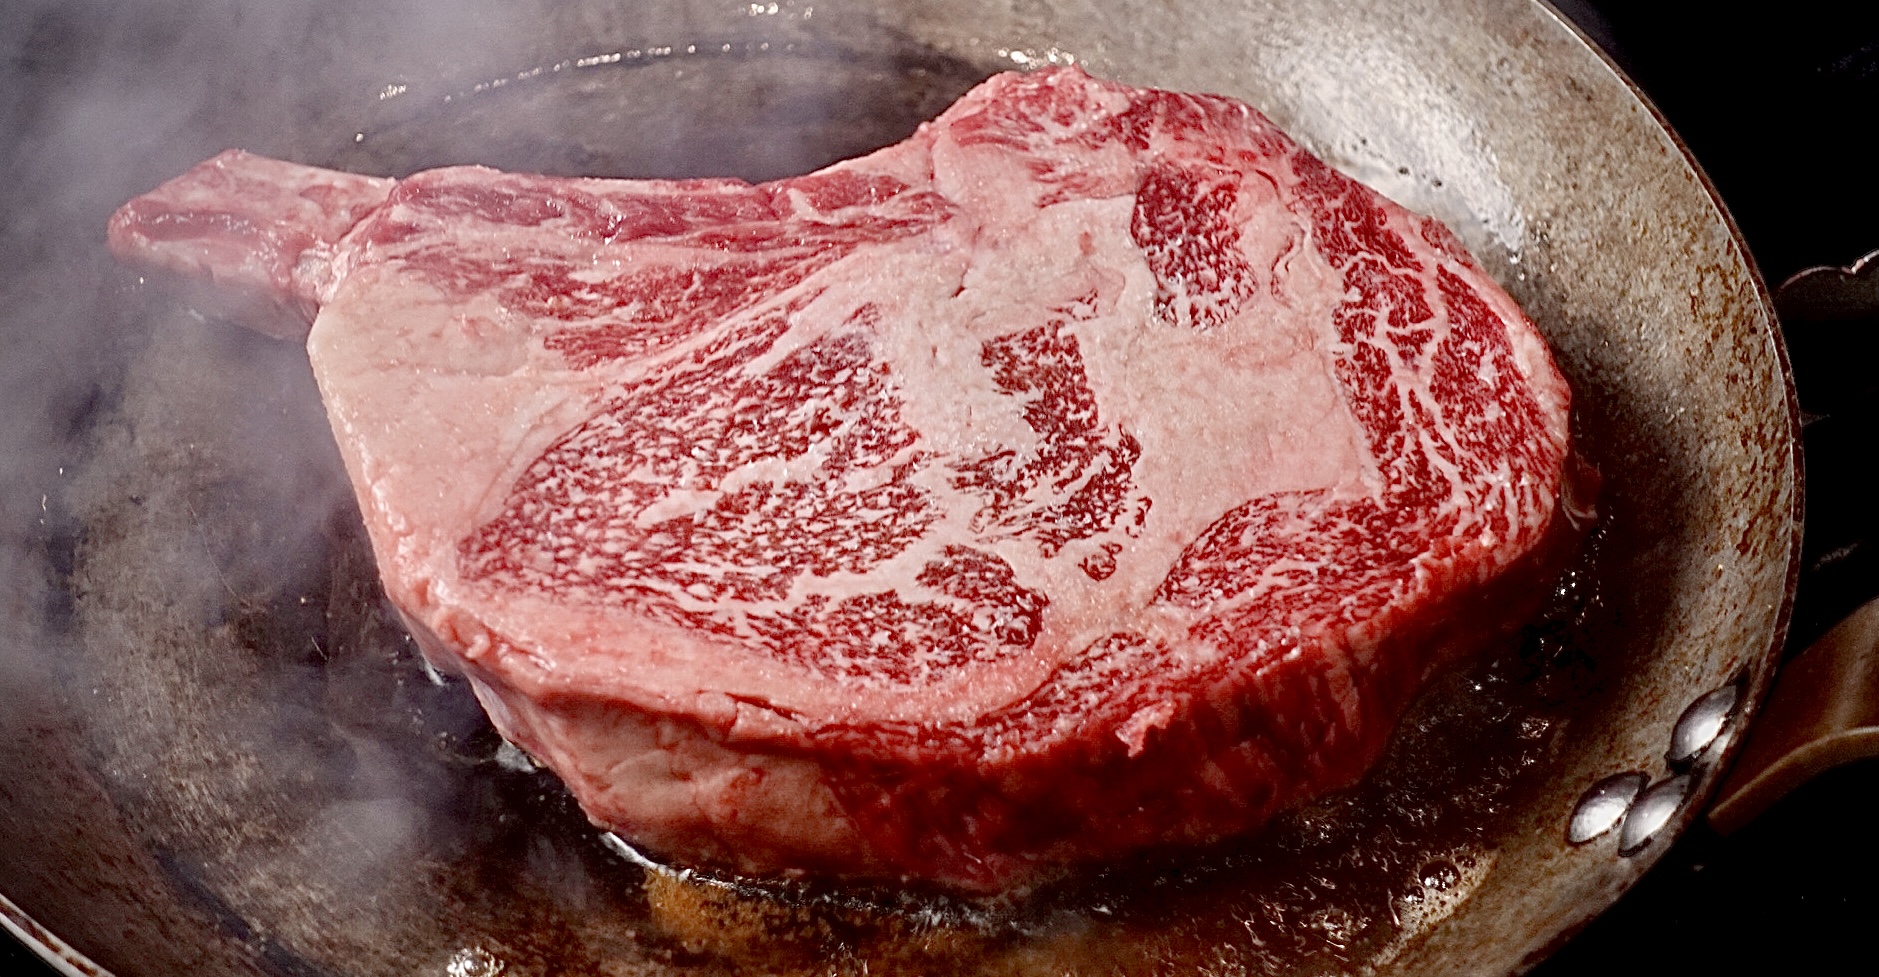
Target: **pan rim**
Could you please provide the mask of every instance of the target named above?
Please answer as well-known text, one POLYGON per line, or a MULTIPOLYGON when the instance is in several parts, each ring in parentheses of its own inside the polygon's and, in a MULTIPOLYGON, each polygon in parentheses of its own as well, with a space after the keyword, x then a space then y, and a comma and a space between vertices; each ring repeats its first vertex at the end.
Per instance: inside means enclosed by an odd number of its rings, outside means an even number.
MULTIPOLYGON (((1782 466, 1793 485, 1793 504, 1787 529, 1789 541, 1780 604, 1768 636, 1769 647, 1761 650, 1746 683, 1748 694, 1741 708, 1740 728, 1751 728, 1781 663, 1781 653, 1789 632, 1799 574, 1806 497, 1800 431, 1800 415, 1788 351, 1768 285, 1733 216, 1701 164, 1655 104, 1608 54, 1547 0, 1533 0, 1595 54, 1647 112, 1690 169, 1725 229, 1730 247, 1743 266, 1770 332, 1785 398, 1788 447, 1782 466)), ((112 974, 63 942, 0 892, 0 924, 61 974, 108 977, 112 974)), ((1741 752, 1743 736, 1730 741, 1719 759, 1717 775, 1708 779, 1673 834, 1685 833, 1704 808, 1741 752)), ((1591 908, 1585 916, 1558 932, 1520 967, 1525 969, 1552 953, 1609 908, 1609 902, 1591 908)))
POLYGON ((92 961, 84 954, 67 943, 33 917, 4 894, 0 892, 0 927, 9 933, 43 962, 65 977, 115 977, 112 972, 92 961))
MULTIPOLYGON (((1770 632, 1770 647, 1761 655, 1759 668, 1745 678, 1749 695, 1741 705, 1737 721, 1740 729, 1751 729, 1781 664, 1790 626, 1802 560, 1806 491, 1801 415, 1788 347, 1770 288, 1738 224, 1707 171, 1652 99, 1634 82, 1612 56, 1548 0, 1533 0, 1587 46, 1647 111, 1689 167, 1721 221, 1732 248, 1747 271, 1757 303, 1766 317, 1782 385, 1788 449, 1785 468, 1794 485, 1792 509, 1789 514, 1788 545, 1782 599, 1770 632)), ((1737 735, 1726 744, 1710 776, 1687 810, 1703 812, 1740 753, 1746 737, 1737 735)), ((1688 829, 1688 821, 1677 828, 1677 835, 1688 829)))

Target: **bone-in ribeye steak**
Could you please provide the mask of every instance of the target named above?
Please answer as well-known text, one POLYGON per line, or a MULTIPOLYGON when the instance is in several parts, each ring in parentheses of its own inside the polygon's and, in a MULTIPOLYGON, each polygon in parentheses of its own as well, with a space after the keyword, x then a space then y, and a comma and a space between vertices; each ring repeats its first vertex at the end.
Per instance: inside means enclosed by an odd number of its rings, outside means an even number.
POLYGON ((228 152, 125 207, 110 226, 116 253, 317 311, 307 345, 390 594, 431 658, 465 673, 500 731, 559 774, 593 819, 657 854, 754 873, 801 871, 995 890, 1072 864, 1228 836, 1362 774, 1429 671, 1502 629, 1556 546, 1568 449, 1568 391, 1533 326, 1437 221, 1411 214, 1329 168, 1239 101, 1110 85, 1066 68, 994 77, 904 142, 806 176, 766 183, 543 178, 461 166, 382 181, 228 152))

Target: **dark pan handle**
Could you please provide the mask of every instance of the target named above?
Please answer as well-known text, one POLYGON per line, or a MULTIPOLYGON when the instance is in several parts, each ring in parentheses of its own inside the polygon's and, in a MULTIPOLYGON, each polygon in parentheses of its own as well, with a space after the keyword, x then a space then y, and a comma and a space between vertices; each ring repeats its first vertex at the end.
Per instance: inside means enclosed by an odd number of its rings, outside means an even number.
POLYGON ((1744 826, 1795 788, 1831 768, 1858 760, 1879 758, 1879 599, 1863 606, 1782 668, 1763 710, 1707 818, 1717 833, 1728 834, 1744 826))

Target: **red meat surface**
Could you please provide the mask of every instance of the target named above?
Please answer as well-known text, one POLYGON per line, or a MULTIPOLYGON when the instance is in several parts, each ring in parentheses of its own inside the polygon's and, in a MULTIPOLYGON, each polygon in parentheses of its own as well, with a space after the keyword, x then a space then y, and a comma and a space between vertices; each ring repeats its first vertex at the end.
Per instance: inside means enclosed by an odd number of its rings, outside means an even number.
POLYGON ((754 874, 805 872, 986 891, 1033 882, 1068 866, 1228 837, 1362 775, 1431 671, 1511 627, 1559 546, 1570 394, 1536 329, 1445 229, 1340 175, 1237 100, 1125 87, 1059 69, 993 77, 904 142, 806 176, 766 183, 545 178, 462 166, 380 181, 228 152, 123 208, 109 230, 117 254, 271 295, 314 316, 307 345, 389 594, 432 661, 466 675, 499 731, 559 774, 592 819, 658 856, 754 874))

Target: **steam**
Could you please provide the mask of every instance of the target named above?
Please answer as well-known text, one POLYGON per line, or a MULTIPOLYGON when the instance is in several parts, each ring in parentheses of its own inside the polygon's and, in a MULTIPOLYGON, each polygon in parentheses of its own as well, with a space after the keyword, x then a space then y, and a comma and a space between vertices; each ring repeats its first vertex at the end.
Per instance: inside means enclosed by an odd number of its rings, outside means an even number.
MULTIPOLYGON (((486 940, 521 972, 551 972, 581 953, 610 952, 609 965, 632 970, 632 927, 646 922, 632 870, 606 853, 548 776, 503 763, 497 741, 460 685, 433 686, 381 598, 302 352, 206 314, 183 293, 115 265, 101 248, 105 219, 122 202, 227 147, 385 176, 449 162, 615 175, 786 175, 890 142, 945 106, 983 72, 891 38, 853 41, 868 57, 754 60, 714 73, 707 60, 810 44, 808 3, 681 3, 676 0, 7 0, 0 4, 0 575, 0 732, 26 696, 63 698, 84 733, 59 747, 89 760, 117 810, 69 812, 129 821, 147 849, 166 852, 174 886, 243 929, 274 970, 400 974, 478 957, 486 940), (718 119, 685 112, 686 105, 724 110, 718 119), (539 907, 578 907, 563 919, 539 907)), ((1475 767, 1474 763, 1411 769, 1416 784, 1475 767)), ((1490 166, 1465 174, 1495 200, 1499 177, 1490 166)), ((1375 862, 1411 863, 1396 849, 1356 846, 1375 862)), ((1501 717, 1500 698, 1454 697, 1501 717)), ((1517 213, 1492 227, 1517 240, 1517 213)), ((1484 790, 1482 810, 1505 795, 1484 790)))
POLYGON ((593 946, 618 945, 614 929, 640 912, 635 872, 607 853, 549 775, 500 763, 497 740, 462 685, 434 686, 384 601, 303 350, 244 330, 177 285, 116 265, 103 250, 103 226, 118 205, 226 148, 385 176, 452 162, 607 175, 774 177, 802 171, 900 139, 985 73, 903 45, 854 42, 867 56, 821 61, 782 54, 807 41, 811 4, 570 3, 532 0, 12 0, 0 6, 0 574, 0 714, 32 697, 60 701, 82 732, 57 748, 87 758, 116 809, 70 813, 126 821, 194 907, 241 923, 263 953, 345 963, 348 972, 408 973, 413 959, 449 960, 473 930, 521 963, 517 941, 562 939, 514 913, 536 903, 593 908, 593 946), (699 120, 697 105, 723 107, 721 117, 699 120), (526 878, 533 903, 511 895, 526 878))
MULTIPOLYGON (((482 721, 461 687, 413 694, 407 678, 431 689, 377 597, 351 498, 302 350, 252 334, 195 306, 188 293, 115 264, 101 246, 106 218, 124 201, 228 146, 323 163, 350 144, 386 82, 436 69, 423 52, 461 50, 488 32, 514 32, 520 4, 357 4, 357 10, 298 2, 11 0, 0 12, 0 524, 0 709, 14 719, 27 701, 59 703, 81 732, 53 747, 88 760, 116 810, 72 811, 68 816, 128 822, 146 851, 165 853, 174 884, 209 901, 206 908, 258 926, 288 954, 330 958, 368 946, 422 945, 429 915, 378 908, 439 902, 412 863, 466 828, 437 818, 461 804, 452 766, 478 763, 482 721)), ((73 858, 73 853, 18 852, 24 858, 73 858)))

